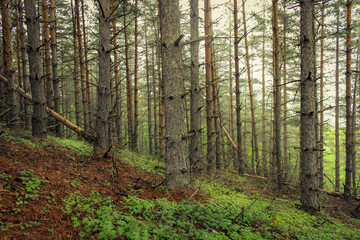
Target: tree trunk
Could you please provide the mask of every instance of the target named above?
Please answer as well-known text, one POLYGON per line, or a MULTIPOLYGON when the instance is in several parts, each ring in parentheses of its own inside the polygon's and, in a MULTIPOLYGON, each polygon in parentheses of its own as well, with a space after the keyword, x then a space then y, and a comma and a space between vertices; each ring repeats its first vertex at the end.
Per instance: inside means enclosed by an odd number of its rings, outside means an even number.
POLYGON ((256 172, 260 171, 259 170, 258 167, 260 166, 258 160, 259 162, 259 154, 257 138, 256 124, 255 111, 254 98, 252 82, 250 68, 250 59, 248 47, 247 31, 246 24, 245 4, 245 0, 242 0, 243 17, 244 33, 245 45, 246 57, 246 61, 247 73, 249 90, 250 102, 251 113, 252 121, 252 139, 254 147, 256 164, 257 168, 258 169, 252 169, 256 172))
MULTIPOLYGON (((19 87, 23 88, 22 79, 22 69, 21 56, 20 47, 21 49, 20 33, 21 29, 20 28, 20 22, 19 13, 21 10, 21 1, 16 0, 15 3, 15 11, 16 31, 16 54, 17 58, 18 76, 18 83, 19 87)), ((22 128, 24 125, 25 120, 24 109, 24 99, 20 97, 19 102, 19 113, 22 113, 20 119, 20 123, 22 128)), ((21 20, 22 22, 22 17, 21 20)))
POLYGON ((28 33, 28 45, 29 65, 30 73, 29 77, 31 86, 32 97, 34 101, 33 104, 32 127, 32 135, 36 137, 46 138, 47 133, 46 126, 47 128, 47 123, 45 107, 46 107, 44 85, 44 81, 41 74, 41 69, 40 40, 39 41, 40 32, 39 19, 36 13, 36 5, 35 0, 25 0, 25 7, 26 21, 28 33))
POLYGON ((152 123, 152 116, 151 111, 152 113, 151 96, 151 92, 150 75, 148 51, 148 41, 147 32, 146 21, 145 23, 145 45, 146 65, 146 73, 147 93, 147 99, 148 107, 147 111, 148 115, 148 129, 149 149, 149 154, 152 155, 153 153, 153 144, 152 138, 153 140, 152 123))
POLYGON ((171 189, 185 189, 189 183, 189 173, 187 168, 186 145, 186 140, 183 138, 185 129, 184 116, 183 88, 181 76, 181 47, 179 43, 183 35, 180 35, 180 17, 179 0, 160 0, 161 27, 162 41, 161 40, 162 52, 162 63, 164 87, 165 118, 166 130, 166 138, 165 143, 166 149, 165 154, 166 172, 165 170, 166 185, 171 189))
MULTIPOLYGON (((229 45, 230 49, 229 54, 229 123, 230 135, 233 140, 235 135, 234 132, 234 117, 233 94, 233 89, 232 66, 232 41, 234 41, 235 40, 231 38, 231 31, 230 29, 230 34, 229 45)), ((238 162, 235 156, 235 153, 233 148, 231 147, 228 152, 230 157, 230 161, 232 158, 233 163, 233 167, 234 169, 238 169, 238 162)), ((229 168, 231 164, 229 161, 229 168)))
MULTIPOLYGON (((355 98, 356 94, 359 94, 359 90, 355 89, 360 87, 358 87, 359 81, 359 76, 360 64, 359 60, 360 56, 360 46, 359 41, 357 41, 357 52, 356 63, 355 82, 354 86, 355 86, 353 97, 353 124, 354 122, 353 131, 353 146, 354 156, 352 160, 352 175, 353 195, 357 197, 357 191, 356 172, 356 152, 355 148, 357 144, 356 139, 355 131, 356 127, 356 119, 355 121, 356 113, 356 100, 355 98)), ((358 33, 358 38, 359 40, 360 35, 358 33)))
POLYGON ((155 55, 153 47, 152 49, 152 67, 153 85, 153 101, 154 101, 153 105, 154 123, 154 131, 153 136, 155 137, 154 140, 154 154, 156 154, 159 152, 158 149, 158 138, 155 138, 158 136, 158 132, 157 113, 157 103, 156 98, 157 100, 156 89, 156 80, 155 61, 155 55))
POLYGON ((110 143, 109 134, 109 124, 111 97, 111 73, 110 69, 111 67, 110 50, 111 30, 110 23, 111 7, 110 0, 99 0, 99 56, 99 81, 97 91, 98 98, 97 105, 96 125, 96 129, 97 143, 95 143, 94 148, 95 152, 105 150, 109 147, 110 143))
POLYGON ((82 37, 80 23, 80 12, 79 1, 81 0, 75 0, 75 7, 76 21, 77 35, 79 54, 80 74, 80 81, 82 97, 83 117, 84 122, 83 123, 85 131, 87 131, 89 123, 88 120, 88 112, 86 96, 86 88, 84 63, 83 51, 82 42, 82 37))
POLYGON ((127 102, 127 108, 128 128, 128 139, 129 149, 133 151, 133 132, 134 126, 133 121, 132 102, 132 98, 131 81, 130 76, 129 55, 129 49, 127 33, 127 21, 126 14, 127 16, 126 9, 126 2, 123 2, 124 12, 124 19, 123 17, 124 23, 124 30, 125 50, 125 57, 126 77, 126 82, 127 102))
POLYGON ((85 17, 84 0, 81 0, 82 8, 82 18, 83 22, 82 27, 83 37, 85 61, 86 79, 86 84, 87 104, 87 108, 88 116, 89 128, 92 128, 93 124, 92 105, 90 87, 89 67, 88 60, 88 52, 86 36, 85 17))
MULTIPOLYGON (((207 38, 205 41, 205 52, 206 74, 206 112, 207 134, 207 170, 208 174, 211 174, 215 168, 214 143, 214 139, 215 135, 213 127, 214 122, 213 121, 213 106, 212 104, 213 100, 213 96, 211 82, 212 77, 211 62, 211 39, 207 38)), ((204 17, 205 35, 211 35, 211 11, 210 0, 204 0, 204 12, 205 16, 204 17)))
MULTIPOLYGON (((287 71, 287 45, 286 47, 287 41, 287 35, 286 37, 287 29, 287 24, 286 7, 284 3, 283 11, 283 15, 284 19, 283 20, 283 149, 284 147, 283 158, 284 165, 283 167, 284 171, 283 172, 283 179, 284 183, 288 179, 289 171, 288 146, 287 124, 287 71)), ((279 81, 280 83, 280 78, 279 81)))
POLYGON ((72 16, 73 28, 73 35, 74 55, 74 68, 73 72, 74 80, 74 87, 75 93, 74 91, 75 99, 75 111, 76 125, 81 126, 81 118, 80 114, 81 112, 80 107, 80 103, 78 75, 78 57, 77 53, 78 53, 77 49, 77 45, 76 41, 77 39, 76 22, 76 16, 73 9, 73 4, 72 0, 71 1, 72 16))
POLYGON ((315 212, 320 210, 319 191, 319 185, 318 166, 316 156, 316 147, 315 130, 316 120, 314 92, 316 78, 315 73, 315 53, 314 49, 315 45, 314 28, 314 0, 305 0, 300 3, 300 12, 301 16, 300 29, 301 57, 301 114, 300 139, 301 161, 301 199, 302 209, 311 212, 315 212))
MULTIPOLYGON (((195 175, 201 174, 203 169, 202 165, 200 152, 201 150, 201 112, 200 97, 199 74, 199 42, 197 41, 192 43, 190 47, 191 55, 191 80, 190 99, 191 97, 190 106, 190 118, 191 128, 190 132, 192 135, 190 139, 190 164, 191 172, 195 175)), ((197 39, 199 36, 199 0, 190 0, 190 17, 191 35, 191 39, 197 39)))
POLYGON ((16 94, 13 90, 13 87, 15 83, 14 71, 13 66, 13 56, 12 35, 11 30, 12 26, 11 22, 10 5, 10 0, 2 0, 1 3, 2 27, 3 41, 3 72, 5 77, 9 80, 8 89, 6 94, 7 96, 6 103, 10 109, 9 113, 6 117, 6 121, 8 126, 12 128, 20 128, 19 122, 20 124, 19 113, 20 111, 18 102, 18 98, 16 94))
POLYGON ((240 83, 239 56, 238 49, 239 45, 238 28, 238 13, 237 0, 234 0, 234 46, 235 68, 235 83, 236 105, 236 117, 237 139, 237 149, 238 147, 237 155, 238 169, 237 169, 239 174, 242 175, 245 173, 245 163, 243 157, 242 146, 242 142, 241 119, 241 114, 240 91, 240 83))
POLYGON ((352 129, 353 125, 352 121, 351 102, 351 18, 352 4, 352 0, 347 0, 346 4, 347 8, 347 12, 346 21, 347 25, 346 30, 346 98, 346 141, 345 145, 346 147, 346 162, 345 175, 344 196, 347 200, 351 195, 351 165, 352 159, 354 155, 353 148, 353 144, 352 129))
MULTIPOLYGON (((267 159, 266 140, 266 130, 265 113, 265 99, 266 95, 265 94, 266 88, 265 82, 266 84, 265 77, 265 29, 264 27, 262 34, 262 158, 263 162, 262 163, 263 170, 263 174, 266 178, 268 175, 267 159)), ((263 10, 263 17, 265 20, 265 13, 266 7, 264 3, 263 10)))
MULTIPOLYGON (((335 86, 336 90, 335 117, 335 191, 339 191, 340 189, 340 157, 339 155, 340 151, 339 146, 340 148, 339 139, 339 36, 340 35, 336 34, 336 50, 335 48, 336 54, 336 69, 335 82, 336 80, 335 86)), ((337 19, 336 30, 337 34, 339 32, 340 18, 340 14, 339 5, 337 5, 337 19)))
POLYGON ((135 47, 134 74, 134 117, 133 136, 132 141, 133 139, 132 145, 132 149, 137 152, 138 144, 138 123, 139 125, 138 118, 138 12, 137 14, 138 8, 138 0, 135 0, 135 5, 136 9, 135 16, 135 47))
POLYGON ((279 60, 280 56, 279 41, 278 13, 278 0, 272 0, 272 18, 273 40, 273 89, 274 113, 273 132, 274 130, 273 139, 273 148, 272 152, 273 156, 273 160, 276 165, 276 171, 275 171, 277 179, 278 189, 282 190, 283 184, 283 176, 281 158, 281 129, 280 110, 281 106, 280 85, 280 75, 279 60))
MULTIPOLYGON (((54 111, 60 113, 60 81, 58 77, 58 60, 57 50, 56 29, 56 21, 55 4, 55 0, 50 0, 50 11, 49 9, 50 17, 50 30, 51 42, 52 64, 52 77, 54 93, 54 111)), ((55 132, 57 136, 62 137, 63 135, 62 128, 61 124, 57 123, 55 127, 55 132)))

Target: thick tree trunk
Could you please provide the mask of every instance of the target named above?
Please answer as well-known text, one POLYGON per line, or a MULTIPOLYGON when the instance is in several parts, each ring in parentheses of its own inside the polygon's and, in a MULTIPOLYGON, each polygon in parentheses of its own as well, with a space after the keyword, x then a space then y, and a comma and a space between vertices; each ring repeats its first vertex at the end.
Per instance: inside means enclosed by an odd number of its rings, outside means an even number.
MULTIPOLYGON (((203 168, 201 160, 201 112, 200 97, 199 74, 199 42, 196 41, 192 43, 190 47, 191 55, 191 82, 190 97, 191 99, 190 103, 191 129, 190 131, 192 135, 190 139, 190 167, 193 174, 197 175, 202 173, 203 168)), ((195 39, 199 37, 199 0, 190 0, 190 15, 191 35, 191 39, 195 39)))
POLYGON ((109 147, 110 143, 109 134, 109 125, 111 98, 111 74, 110 67, 111 69, 110 46, 111 30, 110 23, 111 7, 110 0, 99 0, 99 56, 99 78, 97 91, 98 99, 97 103, 96 126, 96 130, 97 142, 94 146, 94 152, 105 150, 109 147))
MULTIPOLYGON (((213 125, 214 124, 213 119, 213 106, 212 104, 213 100, 213 96, 211 82, 212 77, 211 62, 211 39, 207 38, 205 41, 205 53, 206 75, 206 112, 207 134, 207 171, 210 175, 215 168, 214 144, 214 140, 215 135, 213 125)), ((204 0, 204 14, 205 14, 204 18, 205 34, 206 36, 211 34, 211 11, 210 0, 204 0)))
POLYGON ((240 91, 240 81, 239 58, 239 54, 238 49, 239 45, 238 28, 238 11, 237 0, 234 0, 234 46, 235 68, 235 83, 236 105, 236 118, 237 140, 237 162, 238 169, 237 169, 239 174, 242 175, 245 173, 245 163, 243 157, 242 146, 242 142, 241 119, 241 114, 240 91))
POLYGON ((316 156, 316 147, 315 130, 316 120, 314 92, 316 78, 315 73, 315 53, 314 49, 315 45, 314 28, 314 0, 305 0, 300 3, 301 25, 300 29, 301 57, 301 114, 300 139, 301 161, 301 203, 304 210, 311 212, 315 212, 320 210, 319 190, 319 185, 318 166, 316 156))
POLYGON ((185 189, 189 183, 189 172, 187 167, 186 146, 186 140, 183 138, 185 129, 184 116, 183 88, 181 76, 181 47, 179 43, 182 37, 180 34, 180 17, 179 0, 160 0, 161 28, 162 40, 161 44, 162 48, 162 63, 164 87, 165 118, 166 130, 166 138, 165 143, 166 149, 165 154, 166 172, 165 170, 166 185, 171 189, 185 189))
POLYGON ((252 81, 251 77, 250 64, 250 59, 248 47, 247 32, 246 23, 245 4, 245 0, 242 0, 243 19, 244 31, 245 46, 246 56, 246 60, 247 74, 249 91, 250 101, 251 114, 252 122, 252 137, 253 145, 255 153, 256 169, 252 169, 257 173, 259 170, 260 165, 259 160, 259 154, 257 138, 256 122, 255 113, 255 109, 254 98, 252 81))
POLYGON ((351 104, 351 24, 352 4, 352 0, 347 0, 346 4, 347 8, 347 12, 346 21, 347 25, 346 30, 346 98, 346 138, 345 142, 346 148, 346 162, 345 175, 344 196, 347 200, 351 195, 351 163, 354 156, 353 147, 352 127, 353 127, 352 119, 351 104))
POLYGON ((275 170, 277 180, 278 188, 282 190, 283 184, 283 176, 281 158, 281 128, 280 111, 281 107, 280 80, 280 70, 279 65, 280 57, 279 38, 278 15, 278 0, 272 0, 272 18, 273 40, 273 85, 274 117, 273 128, 274 132, 273 137, 273 148, 272 152, 273 156, 273 160, 276 166, 276 172, 275 170))
POLYGON ((40 40, 39 41, 40 32, 39 19, 36 13, 36 4, 35 0, 25 0, 25 7, 26 21, 28 33, 28 46, 29 64, 30 74, 29 76, 33 101, 32 130, 32 135, 36 137, 46 138, 47 133, 46 126, 47 128, 47 123, 45 107, 46 107, 44 85, 44 81, 41 74, 41 69, 40 40))
MULTIPOLYGON (((50 15, 50 30, 51 42, 52 64, 52 77, 54 93, 54 111, 60 113, 60 81, 58 77, 58 60, 57 50, 56 29, 56 21, 55 4, 55 0, 50 0, 50 7, 49 11, 50 15)), ((62 128, 61 124, 57 123, 55 127, 55 132, 57 136, 62 137, 63 135, 62 128)))
POLYGON ((10 109, 9 113, 6 117, 6 121, 8 126, 12 128, 16 128, 20 127, 20 123, 19 114, 20 110, 19 108, 18 99, 16 93, 12 90, 15 83, 14 71, 13 66, 13 53, 12 38, 11 27, 12 29, 10 10, 10 0, 4 0, 0 2, 1 6, 2 25, 3 43, 3 71, 4 75, 9 81, 7 95, 6 103, 10 109))

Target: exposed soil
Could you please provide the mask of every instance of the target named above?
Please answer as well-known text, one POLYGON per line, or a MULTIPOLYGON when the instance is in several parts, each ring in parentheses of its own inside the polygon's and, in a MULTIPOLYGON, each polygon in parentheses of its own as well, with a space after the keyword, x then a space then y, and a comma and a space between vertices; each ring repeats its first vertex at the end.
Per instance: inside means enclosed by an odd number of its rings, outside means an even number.
MULTIPOLYGON (((111 196, 114 203, 121 203, 123 198, 130 195, 145 199, 167 198, 171 201, 179 201, 190 198, 197 201, 206 202, 209 197, 203 192, 191 189, 184 191, 170 191, 163 188, 164 178, 159 175, 139 169, 113 156, 105 160, 101 155, 87 156, 80 156, 76 152, 62 148, 55 142, 28 137, 33 142, 47 141, 45 149, 33 148, 28 146, 16 144, 5 139, 0 136, 0 174, 5 174, 12 177, 7 180, 0 178, 0 233, 0 239, 78 239, 78 231, 74 229, 69 216, 63 213, 61 209, 63 205, 62 199, 79 190, 84 195, 88 195, 93 189, 107 196, 111 196), (42 184, 38 198, 31 200, 18 211, 13 210, 17 208, 16 203, 18 198, 16 194, 23 185, 20 178, 20 171, 33 169, 35 175, 49 181, 42 184), (39 226, 31 225, 25 225, 33 222, 38 222, 39 226), (11 192, 5 187, 11 185, 11 192), (27 238, 24 233, 28 234, 27 238)), ((346 202, 339 198, 322 194, 323 210, 344 222, 353 217, 359 218, 360 212, 355 211, 360 201, 352 201, 346 202)), ((260 194, 268 198, 280 197, 292 200, 298 200, 298 188, 290 187, 280 193, 268 187, 264 188, 267 184, 266 180, 253 178, 248 181, 251 185, 246 187, 246 191, 260 194)), ((244 191, 244 186, 239 186, 239 191, 244 191)), ((238 184, 229 180, 229 185, 238 184)))

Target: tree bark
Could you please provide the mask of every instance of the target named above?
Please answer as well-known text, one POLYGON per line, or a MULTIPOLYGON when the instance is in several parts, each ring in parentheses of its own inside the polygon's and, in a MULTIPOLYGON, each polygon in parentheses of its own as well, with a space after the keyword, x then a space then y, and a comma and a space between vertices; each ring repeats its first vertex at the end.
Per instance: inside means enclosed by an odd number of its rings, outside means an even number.
POLYGON ((290 169, 289 170, 288 148, 288 144, 287 123, 287 34, 287 24, 286 7, 284 3, 283 10, 283 146, 284 150, 283 155, 283 160, 284 164, 283 169, 283 183, 284 181, 285 183, 288 178, 289 173, 290 169))
MULTIPOLYGON (((336 100, 335 107, 335 191, 339 191, 340 189, 340 164, 339 133, 339 36, 340 35, 336 34, 336 58, 335 62, 336 66, 335 85, 336 97, 335 102, 336 100)), ((339 32, 340 18, 340 14, 339 5, 337 5, 337 19, 336 30, 337 34, 339 32)))
MULTIPOLYGON (((154 137, 158 136, 158 131, 157 114, 157 103, 156 98, 157 100, 156 89, 156 80, 155 61, 155 55, 153 47, 152 50, 152 68, 153 86, 153 105, 154 123, 154 131, 153 135, 154 137)), ((158 149, 158 138, 154 138, 154 154, 156 154, 159 152, 158 149)))
MULTIPOLYGON (((150 74, 149 63, 148 42, 147 31, 147 27, 146 27, 145 28, 145 45, 146 65, 146 73, 147 93, 147 99, 148 107, 147 111, 148 115, 148 130, 149 150, 149 154, 152 155, 153 153, 153 143, 152 120, 152 115, 151 94, 150 74)), ((145 21, 145 27, 146 25, 146 23, 145 21)))
POLYGON ((253 169, 256 173, 259 172, 259 166, 260 168, 259 159, 259 154, 257 138, 256 122, 255 113, 255 109, 254 98, 252 81, 251 77, 250 64, 250 59, 248 47, 247 31, 246 24, 245 4, 245 0, 242 0, 243 17, 244 33, 245 45, 246 57, 246 61, 247 73, 249 90, 250 102, 251 113, 252 123, 252 139, 254 147, 255 155, 256 167, 257 168, 253 169))
POLYGON ((12 35, 11 30, 12 26, 11 22, 10 5, 10 0, 2 0, 1 3, 2 27, 3 41, 3 72, 5 76, 9 81, 8 87, 6 95, 7 95, 7 104, 10 109, 9 113, 6 118, 7 125, 11 128, 20 128, 20 123, 19 114, 20 110, 16 93, 12 90, 15 83, 14 71, 13 66, 13 56, 12 35))
POLYGON ((97 104, 96 126, 96 130, 97 142, 94 146, 94 151, 96 152, 108 149, 108 148, 111 143, 109 137, 109 123, 111 99, 111 71, 110 46, 111 30, 110 23, 111 7, 110 0, 98 0, 99 8, 99 66, 99 80, 97 90, 98 99, 97 104))
POLYGON ((139 125, 138 118, 138 90, 139 92, 138 85, 138 11, 138 0, 135 0, 135 49, 134 58, 135 56, 134 63, 134 113, 134 125, 133 136, 132 141, 133 139, 132 147, 134 151, 137 151, 138 145, 138 123, 139 125))
POLYGON ((182 37, 180 34, 180 17, 179 0, 161 0, 160 4, 162 44, 162 63, 164 87, 164 97, 166 133, 165 145, 166 149, 165 154, 166 171, 165 172, 166 184, 171 189, 185 189, 189 183, 189 173, 187 168, 186 147, 186 141, 183 137, 185 128, 184 117, 183 86, 181 76, 181 47, 179 43, 182 37))
POLYGON ((281 129, 280 110, 281 106, 280 81, 280 72, 279 63, 280 59, 279 38, 278 15, 278 0, 272 0, 272 18, 273 40, 273 89, 274 113, 273 132, 274 130, 273 139, 273 148, 272 152, 273 156, 273 160, 276 166, 276 171, 275 171, 277 179, 278 189, 282 190, 283 184, 283 176, 281 158, 281 129))
POLYGON ((346 5, 347 9, 346 20, 346 98, 346 137, 345 141, 346 151, 346 161, 345 176, 344 195, 345 199, 350 198, 351 194, 351 163, 354 156, 353 147, 352 127, 353 127, 352 119, 351 104, 351 24, 352 4, 352 0, 347 0, 346 5))
POLYGON ((47 123, 45 107, 46 107, 44 85, 44 81, 42 77, 41 70, 40 39, 39 41, 40 32, 39 19, 36 13, 36 4, 35 0, 25 0, 25 7, 26 21, 28 33, 28 46, 29 64, 30 74, 29 76, 33 101, 32 130, 32 135, 36 137, 46 138, 47 132, 47 123))
MULTIPOLYGON (((319 98, 320 104, 320 112, 319 143, 319 149, 322 150, 324 147, 324 65, 324 37, 325 39, 324 30, 325 0, 323 0, 321 10, 321 22, 320 51, 320 100, 319 98)), ((321 151, 318 154, 319 164, 319 173, 320 181, 319 185, 320 189, 323 189, 323 151, 321 151)))
POLYGON ((238 13, 237 0, 234 0, 234 46, 235 68, 235 83, 236 105, 236 117, 237 139, 237 163, 238 169, 237 169, 239 174, 242 175, 245 173, 245 163, 243 157, 242 146, 242 142, 241 119, 241 114, 240 91, 240 83, 239 56, 238 49, 239 45, 238 28, 238 13))
MULTIPOLYGON (((21 29, 20 28, 20 16, 21 6, 21 1, 16 0, 15 3, 15 11, 16 31, 16 54, 17 58, 18 78, 18 84, 21 89, 23 85, 22 80, 23 80, 22 75, 22 69, 21 54, 20 50, 21 48, 20 33, 21 29)), ((19 114, 22 113, 20 118, 20 122, 19 122, 22 128, 24 125, 25 120, 24 109, 24 99, 20 97, 19 102, 19 114)), ((22 17, 21 20, 22 22, 22 17)))
MULTIPOLYGON (((264 27, 262 34, 262 160, 263 174, 266 178, 268 175, 267 159, 266 140, 266 132, 265 105, 265 97, 266 97, 265 93, 266 89, 265 72, 265 29, 264 27)), ((263 11, 263 17, 265 20, 265 15, 266 7, 264 2, 263 11)))
MULTIPOLYGON (((199 43, 200 42, 196 41, 191 44, 190 48, 191 54, 191 84, 190 97, 191 99, 190 104, 191 120, 190 118, 191 128, 190 132, 192 135, 190 141, 190 165, 191 171, 194 175, 198 175, 202 173, 201 152, 201 112, 200 97, 199 74, 199 43)), ((199 36, 199 0, 190 0, 190 17, 191 35, 191 39, 197 39, 199 36)))
POLYGON ((314 49, 315 45, 314 28, 314 0, 303 0, 300 4, 300 12, 301 16, 300 25, 301 61, 301 96, 300 139, 301 161, 301 199, 302 209, 311 212, 315 212, 320 210, 319 190, 319 185, 318 166, 316 156, 316 147, 315 130, 316 120, 314 92, 316 78, 315 73, 315 53, 314 49))

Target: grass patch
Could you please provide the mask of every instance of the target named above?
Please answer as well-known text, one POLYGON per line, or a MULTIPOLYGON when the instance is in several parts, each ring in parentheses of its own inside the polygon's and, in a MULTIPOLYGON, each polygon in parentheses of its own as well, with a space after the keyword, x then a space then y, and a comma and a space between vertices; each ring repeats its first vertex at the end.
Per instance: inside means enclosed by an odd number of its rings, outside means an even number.
POLYGON ((49 139, 55 141, 61 146, 66 149, 72 150, 77 152, 80 155, 86 156, 90 156, 93 152, 93 146, 84 141, 77 140, 71 139, 65 139, 49 135, 48 138, 49 139))

